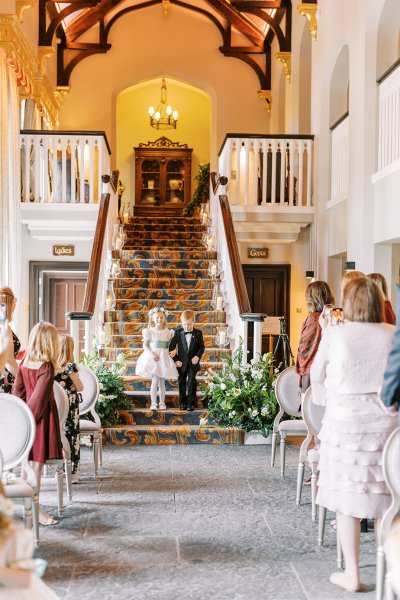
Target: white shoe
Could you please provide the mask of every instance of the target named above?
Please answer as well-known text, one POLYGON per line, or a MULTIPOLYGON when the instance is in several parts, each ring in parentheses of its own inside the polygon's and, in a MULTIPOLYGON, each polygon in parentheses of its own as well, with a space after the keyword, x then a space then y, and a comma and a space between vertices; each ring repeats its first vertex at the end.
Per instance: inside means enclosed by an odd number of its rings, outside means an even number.
POLYGON ((164 402, 160 402, 159 406, 159 410, 166 410, 166 406, 164 402))
POLYGON ((157 405, 152 403, 150 407, 150 410, 157 410, 157 405))

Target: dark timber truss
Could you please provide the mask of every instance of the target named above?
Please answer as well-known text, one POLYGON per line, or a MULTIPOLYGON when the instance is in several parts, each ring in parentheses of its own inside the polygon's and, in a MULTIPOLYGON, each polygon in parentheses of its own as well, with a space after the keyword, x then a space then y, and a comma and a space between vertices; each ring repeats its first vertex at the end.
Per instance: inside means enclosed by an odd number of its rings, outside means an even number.
MULTIPOLYGON (((271 90, 271 43, 276 35, 280 52, 291 52, 291 0, 205 0, 203 9, 182 0, 169 0, 171 4, 199 13, 211 20, 221 33, 222 43, 219 49, 224 55, 242 60, 254 70, 258 78, 261 90, 271 90), (240 45, 232 44, 233 33, 239 33, 248 44, 240 45), (284 19, 284 28, 280 26, 284 19)), ((58 39, 57 74, 57 85, 68 86, 73 69, 86 57, 98 53, 105 53, 112 48, 108 40, 109 32, 118 19, 130 12, 144 9, 155 4, 161 4, 163 0, 153 0, 141 1, 127 6, 126 0, 68 0, 68 4, 61 4, 62 9, 59 13, 55 4, 60 5, 60 0, 39 0, 39 46, 51 46, 55 35, 58 39), (81 36, 90 29, 97 27, 97 41, 91 43, 80 41, 81 36), (115 12, 118 5, 124 5, 120 10, 115 12), (74 19, 70 17, 79 10, 74 19), (108 14, 113 10, 113 16, 108 14)))

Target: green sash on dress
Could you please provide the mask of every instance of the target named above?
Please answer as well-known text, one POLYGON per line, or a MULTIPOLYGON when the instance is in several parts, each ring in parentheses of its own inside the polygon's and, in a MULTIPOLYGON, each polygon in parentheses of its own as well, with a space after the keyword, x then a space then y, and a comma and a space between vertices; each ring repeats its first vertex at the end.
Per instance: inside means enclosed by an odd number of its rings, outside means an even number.
POLYGON ((156 340, 151 342, 151 347, 153 348, 168 349, 169 346, 169 342, 167 341, 156 340))

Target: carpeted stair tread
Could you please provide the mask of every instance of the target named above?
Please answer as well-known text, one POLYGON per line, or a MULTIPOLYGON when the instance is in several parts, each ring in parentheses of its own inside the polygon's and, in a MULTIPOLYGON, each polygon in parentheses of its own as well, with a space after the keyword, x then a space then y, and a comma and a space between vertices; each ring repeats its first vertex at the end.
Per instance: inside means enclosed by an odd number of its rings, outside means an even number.
MULTIPOLYGON (((199 309, 203 311, 213 311, 213 304, 211 300, 187 299, 182 299, 177 299, 165 300, 163 303, 163 307, 168 310, 175 310, 182 311, 188 309, 194 310, 199 309)), ((129 310, 127 311, 142 309, 147 310, 147 311, 154 307, 159 305, 159 300, 151 298, 141 299, 120 299, 116 300, 116 310, 129 310)))
MULTIPOLYGON (((144 323, 148 323, 148 310, 142 310, 134 311, 128 310, 106 310, 104 313, 105 322, 125 322, 134 321, 144 323)), ((195 313, 195 323, 206 323, 209 318, 211 318, 213 323, 223 323, 226 318, 226 313, 223 311, 199 311, 195 313)), ((178 310, 171 310, 167 318, 167 323, 174 323, 178 321, 182 311, 178 310)))
MULTIPOLYGON (((117 322, 109 322, 105 323, 105 329, 109 335, 114 335, 127 336, 141 334, 144 326, 142 322, 117 322)), ((196 325, 201 329, 204 335, 216 335, 217 332, 217 328, 228 327, 226 323, 204 323, 196 325)), ((168 323, 168 327, 174 329, 178 327, 179 323, 180 322, 168 323)))
MULTIPOLYGON (((211 361, 213 362, 202 361, 201 363, 202 367, 201 371, 205 371, 206 370, 215 368, 216 369, 222 369, 223 365, 223 362, 211 361)), ((135 374, 136 364, 137 360, 129 360, 125 361, 127 362, 126 372, 125 376, 133 375, 135 374)), ((111 363, 114 361, 108 361, 111 363)))
MULTIPOLYGON (((190 249, 191 248, 196 248, 201 247, 200 241, 196 239, 180 239, 176 238, 170 239, 162 239, 144 238, 140 240, 139 245, 143 247, 143 246, 147 246, 155 248, 161 247, 178 248, 182 249, 182 247, 190 249)), ((137 247, 134 241, 128 239, 126 243, 124 244, 124 248, 128 249, 137 247)))
POLYGON ((192 270, 207 270, 209 265, 209 259, 203 259, 194 260, 186 259, 179 260, 169 259, 141 259, 125 258, 120 260, 120 265, 122 269, 146 269, 146 270, 154 268, 160 269, 179 270, 185 269, 192 270))
MULTIPOLYGON (((124 352, 141 347, 143 340, 142 334, 136 334, 138 335, 124 336, 112 335, 109 342, 110 344, 109 348, 116 351, 118 350, 124 352)), ((203 336, 204 343, 207 349, 212 349, 215 344, 215 336, 203 336)))
MULTIPOLYGON (((130 349, 128 348, 123 348, 123 349, 119 346, 111 347, 113 346, 108 346, 105 351, 105 355, 108 360, 114 361, 117 353, 123 351, 127 360, 136 360, 140 356, 143 351, 141 344, 142 342, 142 338, 140 338, 139 343, 137 343, 136 347, 130 349)), ((208 346, 205 351, 202 357, 201 364, 213 362, 221 362, 222 357, 226 355, 227 353, 225 349, 223 350, 219 348, 212 348, 208 346)))
POLYGON ((110 443, 120 445, 147 445, 202 444, 241 444, 243 437, 241 430, 234 428, 223 428, 216 426, 201 427, 192 425, 166 426, 137 426, 122 425, 120 426, 106 429, 106 436, 110 443))
POLYGON ((213 260, 217 258, 217 253, 214 251, 208 251, 203 247, 200 249, 188 249, 184 250, 179 248, 175 249, 153 249, 155 248, 147 249, 133 249, 113 250, 112 254, 114 258, 129 259, 154 259, 177 260, 213 260))
POLYGON ((125 231, 125 243, 127 242, 141 241, 142 239, 161 240, 177 240, 181 241, 190 240, 197 240, 200 246, 204 233, 203 231, 187 231, 171 230, 167 231, 141 230, 135 231, 125 231))
POLYGON ((123 279, 127 279, 131 278, 134 279, 143 277, 150 278, 167 278, 171 277, 175 278, 194 279, 194 280, 201 279, 208 279, 209 277, 207 269, 183 269, 161 268, 156 267, 136 269, 126 268, 121 265, 121 273, 119 277, 123 279))
POLYGON ((170 277, 166 278, 128 278, 124 279, 120 278, 115 278, 115 287, 133 287, 153 289, 167 289, 171 288, 175 289, 180 288, 187 290, 192 284, 194 290, 213 289, 213 284, 211 279, 193 281, 192 279, 170 277))
POLYGON ((203 232, 207 231, 207 226, 199 223, 187 223, 183 224, 159 223, 155 224, 141 223, 137 222, 137 223, 124 224, 124 230, 125 234, 130 234, 131 232, 142 231, 154 231, 155 227, 157 228, 157 231, 162 232, 174 230, 177 231, 181 230, 183 227, 185 232, 203 232))
POLYGON ((167 425, 175 426, 180 425, 199 425, 201 418, 206 416, 207 411, 203 409, 196 409, 193 411, 181 410, 179 408, 167 408, 167 410, 152 410, 148 407, 143 408, 137 408, 129 410, 123 410, 119 412, 121 418, 123 422, 122 424, 131 425, 143 425, 147 426, 162 425, 162 426, 167 425))
POLYGON ((165 289, 128 288, 121 288, 114 288, 115 297, 119 300, 158 300, 156 301, 165 300, 187 299, 195 302, 199 300, 211 300, 213 289, 198 290, 194 291, 189 289, 173 289, 169 288, 165 289))
MULTIPOLYGON (((144 410, 148 410, 150 405, 150 395, 148 391, 137 392, 127 391, 127 395, 129 396, 129 400, 131 405, 131 409, 126 409, 132 411, 140 409, 144 410)), ((172 392, 167 392, 165 402, 168 410, 179 410, 179 394, 172 392)), ((195 408, 196 410, 204 412, 205 410, 203 406, 202 396, 199 392, 196 397, 195 408)))

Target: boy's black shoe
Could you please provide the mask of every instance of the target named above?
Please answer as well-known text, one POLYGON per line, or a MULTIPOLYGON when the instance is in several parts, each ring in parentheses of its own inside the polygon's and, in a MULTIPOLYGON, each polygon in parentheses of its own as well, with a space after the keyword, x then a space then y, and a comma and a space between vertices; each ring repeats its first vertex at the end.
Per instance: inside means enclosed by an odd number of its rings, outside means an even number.
POLYGON ((180 410, 187 410, 188 407, 186 405, 182 404, 180 404, 180 410))
POLYGON ((187 409, 189 411, 193 411, 195 410, 193 405, 189 405, 187 409))

